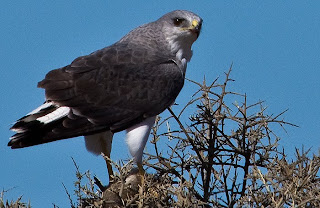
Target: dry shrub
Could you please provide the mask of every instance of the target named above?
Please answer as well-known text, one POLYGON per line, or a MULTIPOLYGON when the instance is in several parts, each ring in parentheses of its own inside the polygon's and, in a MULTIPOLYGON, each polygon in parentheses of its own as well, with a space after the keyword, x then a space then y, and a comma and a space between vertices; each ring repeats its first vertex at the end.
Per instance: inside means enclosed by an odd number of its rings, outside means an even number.
POLYGON ((282 117, 285 111, 275 115, 268 115, 262 101, 252 104, 247 104, 247 96, 228 91, 227 85, 233 81, 230 77, 231 68, 230 67, 222 84, 218 83, 218 79, 207 85, 205 80, 202 84, 190 81, 200 87, 178 115, 168 108, 171 114, 169 118, 162 119, 158 116, 152 135, 152 141, 154 151, 149 151, 144 162, 148 173, 145 177, 145 182, 141 187, 138 182, 133 186, 125 181, 130 174, 131 166, 114 164, 118 171, 115 182, 105 190, 100 192, 100 202, 96 207, 320 207, 319 184, 319 156, 314 155, 309 159, 307 152, 296 150, 297 157, 289 162, 284 149, 279 148, 279 138, 274 131, 284 130, 285 126, 296 126, 283 120, 282 117), (194 114, 185 116, 187 109, 195 110, 194 114), (116 200, 109 200, 108 195, 116 195, 116 200), (241 100, 240 105, 237 100, 241 100), (167 142, 167 146, 162 145, 167 142))
POLYGON ((75 163, 77 179, 74 194, 68 194, 71 207, 234 207, 320 207, 320 185, 319 172, 320 162, 319 155, 308 156, 308 151, 303 151, 296 150, 296 158, 290 160, 286 155, 284 149, 278 148, 280 139, 275 132, 284 130, 285 126, 296 126, 283 120, 282 117, 285 111, 275 115, 268 115, 262 101, 252 104, 247 104, 247 96, 228 91, 228 85, 233 81, 230 77, 231 67, 225 75, 224 81, 220 84, 218 79, 207 85, 206 81, 199 83, 192 81, 199 88, 179 114, 170 109, 171 116, 164 119, 158 117, 152 135, 153 151, 149 149, 143 164, 147 172, 141 185, 141 178, 133 168, 132 163, 113 163, 113 167, 117 170, 113 183, 106 187, 96 178, 92 178, 89 171, 80 174, 79 168, 75 163), (185 112, 192 111, 192 115, 185 112))

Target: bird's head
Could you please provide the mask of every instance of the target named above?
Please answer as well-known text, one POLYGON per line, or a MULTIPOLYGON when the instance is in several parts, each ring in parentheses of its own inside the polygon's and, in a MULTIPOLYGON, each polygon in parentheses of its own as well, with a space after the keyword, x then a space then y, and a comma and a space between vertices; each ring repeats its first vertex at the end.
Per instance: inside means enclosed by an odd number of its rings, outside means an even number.
POLYGON ((162 31, 171 48, 172 52, 177 53, 181 50, 183 50, 179 52, 182 53, 180 58, 186 58, 188 62, 192 55, 191 47, 193 43, 199 36, 201 30, 202 24, 202 19, 197 15, 192 12, 184 10, 176 10, 162 16, 158 21, 162 24, 162 31))

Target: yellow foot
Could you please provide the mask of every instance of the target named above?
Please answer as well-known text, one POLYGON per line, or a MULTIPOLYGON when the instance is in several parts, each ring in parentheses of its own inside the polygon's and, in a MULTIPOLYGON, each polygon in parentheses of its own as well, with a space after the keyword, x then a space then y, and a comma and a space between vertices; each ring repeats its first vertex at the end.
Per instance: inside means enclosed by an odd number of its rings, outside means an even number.
MULTIPOLYGON (((145 178, 144 180, 145 174, 145 170, 143 168, 142 163, 137 163, 138 168, 140 177, 141 179, 141 183, 139 189, 140 200, 141 200, 143 199, 142 195, 143 197, 144 188, 145 178)), ((143 202, 141 201, 139 202, 143 204, 143 202)))
POLYGON ((104 156, 104 158, 106 162, 108 172, 109 178, 109 184, 114 182, 114 176, 112 168, 111 162, 109 157, 104 156))

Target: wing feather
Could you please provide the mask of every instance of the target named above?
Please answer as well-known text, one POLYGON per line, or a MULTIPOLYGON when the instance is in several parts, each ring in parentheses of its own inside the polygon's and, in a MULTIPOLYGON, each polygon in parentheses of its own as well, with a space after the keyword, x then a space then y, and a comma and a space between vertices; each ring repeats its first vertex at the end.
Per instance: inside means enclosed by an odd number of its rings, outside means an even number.
POLYGON ((144 49, 137 45, 128 49, 128 44, 124 43, 119 43, 95 52, 87 56, 80 57, 74 60, 71 65, 49 72, 43 81, 39 82, 38 86, 45 89, 47 99, 61 106, 70 106, 78 115, 86 118, 91 122, 98 125, 106 125, 114 131, 120 131, 142 120, 147 117, 154 116, 160 113, 173 103, 184 83, 184 75, 179 64, 177 64, 169 54, 160 54, 152 55, 144 53, 144 49))

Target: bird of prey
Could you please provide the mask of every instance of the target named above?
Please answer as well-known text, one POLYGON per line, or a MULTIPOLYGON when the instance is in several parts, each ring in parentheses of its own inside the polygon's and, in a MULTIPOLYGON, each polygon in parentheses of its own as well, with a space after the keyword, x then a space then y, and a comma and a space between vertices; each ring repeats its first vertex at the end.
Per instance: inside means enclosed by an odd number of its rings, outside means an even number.
MULTIPOLYGON (((184 84, 187 62, 191 60, 192 52, 191 47, 200 34, 202 19, 197 15, 189 11, 177 10, 166 14, 155 21, 138 27, 127 34, 117 42, 109 46, 85 56, 78 57, 68 65, 51 71, 38 83, 38 87, 44 88, 46 99, 45 103, 18 120, 11 128, 15 133, 10 139, 8 146, 14 149, 26 147, 79 136, 84 136, 87 150, 98 155, 102 153, 110 158, 113 133, 126 130, 126 140, 131 154, 139 169, 143 171, 142 164, 143 150, 157 115, 173 104, 184 84)), ((107 162, 109 178, 112 174, 112 168, 107 162)))

